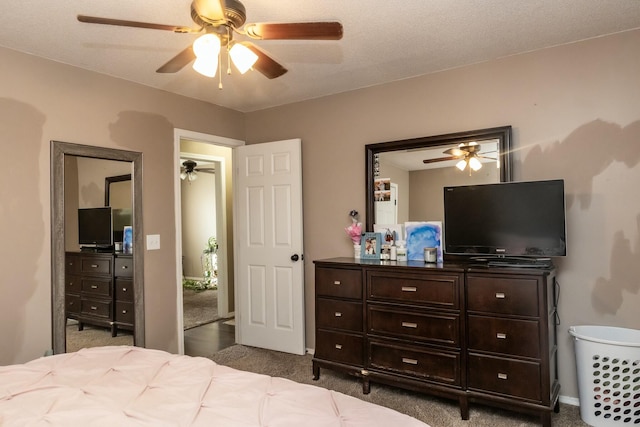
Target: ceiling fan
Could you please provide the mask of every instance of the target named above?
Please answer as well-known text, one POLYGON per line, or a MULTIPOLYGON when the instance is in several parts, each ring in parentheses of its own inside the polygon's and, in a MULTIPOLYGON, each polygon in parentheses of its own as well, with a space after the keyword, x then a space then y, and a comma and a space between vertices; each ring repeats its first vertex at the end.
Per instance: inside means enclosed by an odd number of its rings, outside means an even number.
POLYGON ((447 157, 443 157, 430 159, 424 159, 423 163, 427 164, 444 161, 459 160, 456 164, 456 167, 462 171, 467 167, 471 170, 476 171, 482 167, 482 162, 478 159, 483 158, 490 159, 496 161, 496 158, 483 155, 489 153, 489 152, 481 154, 481 145, 476 142, 464 142, 455 147, 446 150, 442 153, 448 155, 447 157))
MULTIPOLYGON (((237 42, 233 40, 234 32, 258 40, 338 40, 342 38, 343 28, 339 22, 260 23, 249 23, 245 25, 246 17, 246 9, 239 0, 194 0, 190 6, 191 16, 198 28, 179 26, 80 15, 76 16, 80 22, 171 31, 178 33, 205 33, 191 45, 187 47, 155 71, 159 73, 175 73, 194 60, 193 68, 200 73, 209 77, 214 77, 220 65, 220 49, 225 47, 231 60, 242 74, 252 67, 270 79, 276 78, 287 72, 288 70, 252 43, 247 41, 237 42)), ((226 72, 231 73, 230 64, 226 72)))
POLYGON ((211 167, 207 167, 197 168, 197 163, 192 160, 186 160, 182 163, 180 177, 183 180, 188 180, 189 182, 194 181, 197 177, 197 173, 199 172, 215 174, 215 168, 211 167))

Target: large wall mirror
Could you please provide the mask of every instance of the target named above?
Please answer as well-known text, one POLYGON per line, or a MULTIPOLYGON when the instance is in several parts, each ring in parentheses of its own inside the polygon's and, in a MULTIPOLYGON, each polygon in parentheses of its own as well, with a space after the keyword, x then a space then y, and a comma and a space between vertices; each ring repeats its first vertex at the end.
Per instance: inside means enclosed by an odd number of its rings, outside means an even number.
MULTIPOLYGON (((93 309, 84 307, 85 301, 68 301, 74 292, 90 292, 101 292, 105 278, 81 278, 80 290, 69 291, 69 277, 83 276, 84 272, 65 272, 69 254, 82 254, 79 236, 79 214, 81 210, 99 210, 109 206, 112 213, 113 244, 122 240, 122 230, 118 238, 116 231, 122 229, 118 225, 118 214, 125 212, 127 224, 132 226, 133 251, 118 258, 118 245, 107 251, 99 251, 98 256, 113 257, 109 268, 114 272, 112 278, 106 278, 114 284, 107 293, 101 293, 95 300, 113 298, 111 305, 106 302, 104 307, 98 306, 95 316, 103 315, 118 320, 114 311, 122 299, 118 295, 116 268, 129 269, 121 283, 128 284, 133 295, 126 316, 131 316, 129 331, 118 336, 116 328, 106 333, 107 338, 116 331, 113 343, 94 344, 96 339, 85 334, 86 341, 79 342, 81 346, 133 344, 144 347, 144 285, 142 207, 142 153, 53 141, 51 145, 51 205, 52 233, 52 325, 53 349, 56 354, 75 349, 69 342, 68 332, 73 330, 69 322, 77 321, 68 309, 70 304, 80 303, 82 310, 93 309)), ((95 324, 95 329, 115 324, 108 319, 104 325, 95 324)), ((94 267, 103 268, 99 262, 94 267)), ((87 265, 92 268, 93 261, 87 265)))
POLYGON ((511 126, 506 126, 449 134, 370 144, 366 146, 366 230, 373 231, 375 224, 403 224, 409 221, 443 221, 443 186, 479 184, 510 181, 512 177, 511 172, 511 126))

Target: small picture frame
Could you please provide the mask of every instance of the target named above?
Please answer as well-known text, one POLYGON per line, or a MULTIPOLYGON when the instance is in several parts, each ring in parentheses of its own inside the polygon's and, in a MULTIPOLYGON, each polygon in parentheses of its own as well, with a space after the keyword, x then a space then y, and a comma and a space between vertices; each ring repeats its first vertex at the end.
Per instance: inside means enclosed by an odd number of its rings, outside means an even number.
POLYGON ((361 238, 361 259, 373 259, 380 260, 381 245, 382 237, 380 233, 368 232, 364 232, 361 238))
POLYGON ((124 253, 132 253, 133 249, 133 231, 131 226, 124 226, 123 233, 123 248, 122 248, 124 253))

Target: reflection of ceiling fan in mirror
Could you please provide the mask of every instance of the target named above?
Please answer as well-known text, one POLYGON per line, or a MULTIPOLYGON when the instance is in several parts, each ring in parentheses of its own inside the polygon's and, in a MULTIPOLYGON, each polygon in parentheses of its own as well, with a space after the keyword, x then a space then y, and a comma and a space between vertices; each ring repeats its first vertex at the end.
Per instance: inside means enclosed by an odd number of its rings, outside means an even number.
MULTIPOLYGON (((342 25, 337 22, 266 23, 253 23, 245 25, 246 13, 244 5, 239 0, 194 0, 191 5, 191 17, 198 28, 160 24, 78 15, 77 19, 82 22, 171 31, 178 33, 204 33, 194 43, 183 50, 158 69, 157 73, 175 73, 194 60, 193 68, 198 72, 209 77, 214 77, 218 69, 221 69, 222 48, 226 49, 231 61, 242 75, 252 67, 270 79, 278 77, 287 72, 285 68, 249 41, 237 42, 233 40, 234 32, 258 40, 338 40, 342 38, 343 30, 342 25)), ((227 74, 231 72, 230 64, 228 64, 227 74)))
POLYGON ((456 164, 457 168, 463 171, 468 167, 470 171, 478 171, 482 166, 480 159, 489 159, 493 161, 498 160, 494 157, 484 155, 495 152, 491 152, 481 153, 481 145, 476 142, 464 142, 455 147, 446 150, 442 153, 449 156, 422 160, 426 164, 444 161, 460 160, 456 164))
POLYGON ((188 180, 189 182, 194 181, 197 177, 199 172, 215 174, 215 168, 211 167, 204 167, 198 168, 196 162, 191 160, 187 160, 182 163, 180 177, 183 180, 188 180))

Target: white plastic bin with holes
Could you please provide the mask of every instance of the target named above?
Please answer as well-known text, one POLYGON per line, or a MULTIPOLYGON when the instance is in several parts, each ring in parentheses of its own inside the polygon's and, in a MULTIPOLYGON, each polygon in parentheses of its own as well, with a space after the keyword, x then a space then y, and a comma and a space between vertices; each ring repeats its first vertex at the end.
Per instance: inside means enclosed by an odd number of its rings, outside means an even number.
POLYGON ((640 330, 601 326, 571 326, 568 331, 575 339, 575 350, 578 380, 581 418, 593 427, 619 427, 640 425, 640 330))

